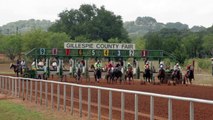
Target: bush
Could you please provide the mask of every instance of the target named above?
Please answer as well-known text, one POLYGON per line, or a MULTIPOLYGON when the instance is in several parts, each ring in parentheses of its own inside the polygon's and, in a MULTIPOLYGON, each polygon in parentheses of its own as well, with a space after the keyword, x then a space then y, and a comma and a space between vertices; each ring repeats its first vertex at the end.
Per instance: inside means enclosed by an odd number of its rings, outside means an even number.
POLYGON ((206 58, 208 59, 198 59, 197 63, 198 61, 198 67, 202 68, 200 69, 211 70, 211 65, 212 67, 210 58, 206 58))

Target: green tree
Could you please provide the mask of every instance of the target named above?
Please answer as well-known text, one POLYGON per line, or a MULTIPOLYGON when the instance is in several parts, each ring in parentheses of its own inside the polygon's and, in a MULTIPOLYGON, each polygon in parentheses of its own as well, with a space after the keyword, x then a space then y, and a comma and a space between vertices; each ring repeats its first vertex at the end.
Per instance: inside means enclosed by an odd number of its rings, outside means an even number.
POLYGON ((94 5, 83 4, 85 5, 81 5, 79 9, 77 9, 65 10, 58 15, 60 19, 56 21, 56 23, 52 25, 49 29, 49 31, 58 32, 63 32, 67 33, 70 37, 72 39, 76 39, 80 37, 78 36, 82 36, 80 38, 85 37, 86 40, 101 40, 101 39, 106 42, 111 38, 117 38, 121 41, 128 42, 130 41, 128 37, 127 31, 123 28, 123 24, 121 16, 115 16, 113 12, 107 11, 104 7, 98 8, 94 5))
POLYGON ((194 33, 190 33, 190 34, 183 38, 182 41, 183 46, 185 51, 188 53, 188 57, 190 58, 197 57, 198 54, 202 47, 202 42, 200 37, 199 34, 194 33))
POLYGON ((134 42, 136 46, 136 49, 142 50, 145 49, 145 39, 144 39, 140 37, 136 38, 136 40, 134 42))
POLYGON ((209 55, 213 56, 213 34, 207 34, 209 35, 205 35, 203 38, 203 42, 202 46, 206 54, 207 53, 209 55))
POLYGON ((36 29, 34 30, 33 30, 24 34, 23 35, 23 51, 28 51, 34 48, 45 48, 49 47, 47 45, 48 38, 49 36, 47 32, 43 31, 40 29, 36 29))
POLYGON ((13 35, 5 37, 4 45, 3 48, 4 52, 9 59, 13 61, 16 57, 20 57, 21 53, 22 49, 21 51, 22 45, 22 40, 20 36, 18 35, 13 35))
POLYGON ((68 35, 64 33, 57 33, 47 32, 48 36, 47 34, 47 47, 50 48, 64 48, 64 42, 69 42, 70 40, 68 35))

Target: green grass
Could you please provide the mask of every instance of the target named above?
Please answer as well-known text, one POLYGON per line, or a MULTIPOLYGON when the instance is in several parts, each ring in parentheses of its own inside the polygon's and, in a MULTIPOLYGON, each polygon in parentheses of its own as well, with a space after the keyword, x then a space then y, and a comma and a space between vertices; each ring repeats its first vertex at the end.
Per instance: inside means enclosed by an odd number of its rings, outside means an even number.
POLYGON ((43 114, 35 111, 33 110, 26 109, 24 106, 17 104, 4 100, 0 100, 0 120, 50 120, 50 118, 45 118, 43 114))

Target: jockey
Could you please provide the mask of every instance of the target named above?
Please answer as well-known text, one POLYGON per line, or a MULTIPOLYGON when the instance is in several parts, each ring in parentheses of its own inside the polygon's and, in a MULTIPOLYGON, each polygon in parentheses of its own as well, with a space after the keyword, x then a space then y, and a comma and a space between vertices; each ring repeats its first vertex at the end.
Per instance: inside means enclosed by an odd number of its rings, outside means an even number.
POLYGON ((180 68, 179 63, 176 63, 175 67, 174 65, 174 71, 177 70, 181 71, 181 66, 180 68))
POLYGON ((56 70, 57 68, 57 62, 55 60, 52 64, 53 69, 56 70))
POLYGON ((79 60, 77 64, 76 63, 76 67, 77 71, 79 68, 81 73, 82 72, 83 66, 79 60))
POLYGON ((111 70, 113 66, 112 61, 109 61, 107 65, 107 70, 110 71, 111 70))
POLYGON ((95 70, 103 68, 102 67, 102 63, 101 65, 100 61, 97 61, 95 64, 95 70))
POLYGON ((180 68, 179 63, 176 63, 175 67, 174 65, 174 70, 172 74, 176 73, 174 72, 176 71, 180 71, 178 72, 182 73, 181 66, 180 68))
POLYGON ((144 66, 145 70, 148 69, 150 69, 149 64, 149 62, 146 62, 146 65, 144 66))
POLYGON ((26 68, 26 64, 24 60, 22 60, 21 63, 22 68, 26 68))
POLYGON ((163 62, 164 61, 161 61, 159 66, 159 70, 162 69, 164 70, 164 66, 165 66, 163 62))
POLYGON ((35 61, 33 61, 32 65, 31 63, 31 68, 32 70, 36 70, 36 68, 35 61))
POLYGON ((187 66, 186 69, 187 71, 191 70, 191 64, 187 66))
POLYGON ((132 69, 132 66, 128 61, 127 65, 127 69, 132 69))

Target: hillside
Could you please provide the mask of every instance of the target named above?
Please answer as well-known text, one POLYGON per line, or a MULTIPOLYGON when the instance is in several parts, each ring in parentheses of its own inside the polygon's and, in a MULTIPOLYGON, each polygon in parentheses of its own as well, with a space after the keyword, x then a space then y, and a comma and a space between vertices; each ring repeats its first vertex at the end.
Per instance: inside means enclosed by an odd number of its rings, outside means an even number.
MULTIPOLYGON (((186 29, 190 29, 192 32, 196 32, 205 31, 206 29, 205 27, 201 26, 194 26, 191 28, 189 28, 187 24, 185 24, 178 22, 175 23, 169 22, 165 24, 163 23, 157 22, 157 20, 151 17, 137 17, 135 21, 130 21, 124 22, 124 28, 126 29, 130 36, 143 36, 147 33, 151 31, 159 31, 164 28, 174 28, 180 30, 186 29)), ((37 29, 39 28, 45 31, 54 23, 48 20, 39 20, 31 19, 29 20, 21 20, 14 22, 12 22, 2 26, 0 26, 0 33, 6 35, 14 34, 19 33, 23 33, 31 30, 32 29, 37 29)))
POLYGON ((39 20, 31 19, 29 20, 21 20, 14 22, 12 22, 2 26, 0 26, 0 33, 4 34, 5 35, 9 35, 19 33, 23 33, 31 30, 32 29, 37 29, 39 28, 43 30, 47 31, 47 30, 53 23, 51 21, 47 20, 39 20))
MULTIPOLYGON (((179 30, 188 29, 189 29, 189 26, 186 24, 185 24, 178 22, 173 23, 171 22, 166 23, 166 24, 155 21, 157 20, 151 17, 137 17, 135 21, 132 21, 124 22, 124 27, 128 32, 131 38, 131 36, 143 36, 147 33, 151 31, 159 31, 164 28, 168 28, 170 29, 174 28, 179 30)), ((202 26, 193 26, 190 30, 193 32, 198 32, 206 30, 206 28, 202 26)))

